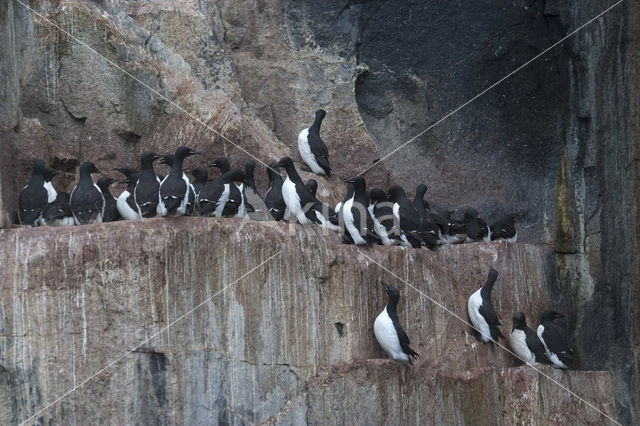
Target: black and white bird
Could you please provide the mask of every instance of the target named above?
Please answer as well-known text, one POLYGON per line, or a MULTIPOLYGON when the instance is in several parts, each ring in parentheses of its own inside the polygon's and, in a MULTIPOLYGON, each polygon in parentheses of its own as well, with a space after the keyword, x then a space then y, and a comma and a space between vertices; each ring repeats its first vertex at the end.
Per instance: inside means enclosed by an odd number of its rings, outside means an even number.
POLYGON ((53 178, 60 173, 59 171, 51 168, 45 167, 43 174, 44 179, 45 183, 44 186, 47 191, 48 195, 48 203, 51 203, 56 200, 57 193, 53 186, 52 181, 53 178))
POLYGON ((282 221, 285 215, 286 207, 282 192, 283 179, 282 178, 279 171, 279 167, 274 163, 267 168, 267 173, 269 181, 269 188, 265 195, 265 203, 269 212, 276 221, 282 221))
POLYGON ((399 224, 399 228, 401 245, 407 247, 420 248, 424 243, 423 237, 419 230, 420 224, 420 219, 418 214, 406 196, 405 191, 399 186, 395 185, 389 188, 388 195, 388 200, 393 203, 393 213, 399 224))
POLYGON ((459 244, 464 242, 467 238, 467 232, 464 220, 457 220, 454 216, 454 211, 448 211, 441 215, 444 219, 444 224, 440 237, 440 242, 443 244, 459 244))
POLYGON ((296 169, 292 159, 289 157, 282 157, 275 166, 284 168, 287 176, 282 186, 282 195, 290 215, 289 220, 296 219, 300 224, 304 225, 310 223, 314 223, 318 224, 318 219, 314 210, 315 200, 303 182, 296 169))
POLYGON ((419 231, 426 246, 433 250, 439 242, 440 230, 433 214, 431 213, 429 203, 424 201, 424 196, 427 190, 427 186, 423 184, 419 184, 416 188, 416 193, 412 205, 418 214, 419 218, 420 218, 419 231))
POLYGON ((183 171, 183 162, 186 157, 199 153, 185 146, 181 146, 176 149, 174 156, 166 156, 162 159, 171 166, 170 172, 162 181, 159 188, 160 199, 158 206, 159 213, 163 216, 178 216, 193 213, 193 209, 195 205, 195 192, 187 176, 183 171))
POLYGON ((481 218, 479 216, 478 212, 473 208, 467 208, 464 214, 465 224, 467 232, 467 242, 482 241, 487 242, 491 240, 491 232, 486 222, 481 218))
POLYGON ((256 164, 254 160, 247 160, 245 163, 245 173, 247 184, 242 188, 244 189, 243 194, 247 210, 247 214, 250 219, 256 221, 270 221, 274 219, 269 212, 264 200, 260 194, 255 183, 255 179, 254 176, 256 164))
POLYGON ((499 273, 495 269, 490 269, 487 280, 483 286, 472 294, 468 300, 468 313, 472 324, 479 333, 479 337, 482 342, 486 343, 492 340, 497 342, 498 338, 504 338, 499 328, 502 324, 491 302, 491 292, 499 273))
POLYGON ((369 198, 366 189, 366 180, 361 176, 357 176, 346 181, 354 186, 354 193, 352 197, 344 203, 341 209, 345 231, 349 236, 355 245, 364 245, 371 246, 377 239, 374 223, 369 210, 369 198))
POLYGON ((127 184, 127 188, 117 198, 116 204, 118 211, 123 219, 128 220, 135 220, 140 219, 140 217, 133 194, 136 186, 139 175, 139 173, 136 169, 128 167, 115 168, 126 177, 121 183, 127 184))
POLYGON ((298 136, 298 146, 300 154, 303 160, 311 170, 314 173, 331 177, 331 168, 329 164, 329 155, 327 146, 319 135, 321 124, 326 115, 325 111, 321 109, 315 113, 315 120, 312 126, 301 131, 298 136))
POLYGON ((569 344, 569 339, 566 330, 559 324, 554 321, 565 316, 553 310, 545 310, 541 316, 540 324, 537 329, 537 334, 544 346, 547 357, 555 368, 570 369, 573 367, 573 352, 569 344))
POLYGON ((200 167, 194 169, 189 172, 190 175, 194 177, 194 181, 192 183, 196 196, 197 197, 203 187, 207 184, 208 180, 208 171, 205 167, 200 167))
POLYGON ((378 342, 382 348, 389 356, 392 360, 408 362, 412 365, 412 359, 419 356, 410 346, 410 341, 407 335, 402 328, 398 320, 397 310, 397 306, 400 296, 398 289, 388 284, 382 283, 388 298, 387 304, 383 310, 377 317, 374 323, 374 333, 378 342))
POLYGON ((117 201, 110 192, 109 187, 112 183, 116 182, 116 180, 109 177, 100 177, 96 183, 102 194, 104 198, 105 202, 104 211, 102 219, 103 222, 109 222, 121 220, 121 216, 118 210, 117 205, 117 201))
POLYGON ((47 226, 68 226, 75 225, 75 221, 70 207, 70 194, 65 192, 59 192, 57 195, 55 200, 47 205, 44 214, 44 220, 47 226))
POLYGON ((348 200, 352 198, 355 190, 353 184, 346 182, 348 183, 347 187, 347 191, 343 200, 337 203, 334 210, 335 210, 337 214, 340 214, 340 211, 344 203, 348 200))
POLYGON ((153 162, 163 156, 152 152, 144 152, 141 156, 141 171, 133 193, 135 203, 137 207, 138 213, 142 218, 148 218, 155 217, 158 212, 160 179, 154 172, 153 162))
POLYGON ((525 315, 521 312, 516 312, 513 317, 513 327, 510 336, 510 345, 514 353, 528 365, 532 366, 541 363, 550 363, 545 353, 545 348, 536 333, 527 326, 525 315))
POLYGON ((222 175, 211 181, 201 190, 198 202, 198 212, 200 216, 225 217, 224 213, 227 206, 232 189, 237 187, 235 182, 241 182, 246 183, 244 172, 238 169, 231 169, 222 175))
POLYGON ((393 213, 393 203, 387 200, 387 194, 380 188, 372 188, 369 193, 370 203, 368 209, 371 215, 374 225, 374 229, 379 238, 381 243, 386 246, 394 245, 399 243, 399 219, 397 222, 393 213))
POLYGON ((73 216, 77 225, 82 225, 94 223, 102 223, 105 205, 104 196, 97 185, 91 180, 91 173, 99 173, 99 171, 92 162, 85 162, 80 166, 79 181, 71 193, 70 200, 70 205, 73 216))
POLYGON ((338 216, 336 212, 330 207, 319 200, 316 195, 318 186, 317 180, 309 179, 305 184, 310 193, 315 201, 313 208, 317 218, 317 222, 319 226, 328 228, 336 232, 340 231, 338 216))
POLYGON ((515 227, 515 223, 518 218, 518 214, 510 214, 502 219, 494 223, 490 227, 490 236, 491 240, 504 240, 508 242, 517 242, 517 231, 515 227))
MULTIPOLYGON (((237 185, 233 182, 228 188, 229 192, 226 203, 223 208, 222 212, 222 216, 215 216, 218 217, 245 217, 247 213, 243 195, 243 186, 246 181, 246 177, 243 172, 242 184, 237 185)), ((231 169, 229 161, 226 157, 220 157, 208 165, 211 167, 215 167, 219 169, 223 175, 229 172, 231 169)))
POLYGON ((32 175, 27 185, 20 191, 18 199, 18 218, 20 224, 25 225, 38 226, 44 223, 43 215, 48 203, 48 193, 45 187, 45 182, 43 174, 45 169, 45 164, 43 160, 36 160, 33 166, 32 175))

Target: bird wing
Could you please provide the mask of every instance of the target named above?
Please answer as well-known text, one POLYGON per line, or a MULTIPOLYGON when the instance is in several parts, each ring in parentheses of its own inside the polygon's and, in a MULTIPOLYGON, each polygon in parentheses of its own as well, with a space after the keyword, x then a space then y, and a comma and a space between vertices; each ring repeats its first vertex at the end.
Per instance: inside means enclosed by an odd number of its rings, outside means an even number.
POLYGON ((198 198, 198 210, 201 216, 209 216, 213 214, 218 205, 218 201, 224 192, 224 184, 221 178, 219 177, 203 186, 198 198))
POLYGON ((418 355, 410 346, 410 341, 407 335, 396 318, 393 323, 398 335, 399 341, 403 352, 410 356, 409 358, 413 357, 417 357, 418 355))
POLYGON ((135 202, 141 212, 143 217, 153 217, 156 213, 157 205, 159 201, 158 195, 160 186, 155 175, 149 177, 142 174, 136 185, 134 192, 135 202))
POLYGON ((552 352, 558 354, 564 354, 572 360, 573 352, 569 344, 569 338, 564 328, 552 322, 545 322, 544 325, 543 337, 548 348, 552 352))
POLYGON ((485 319, 490 328, 491 333, 491 337, 496 340, 500 337, 504 338, 504 337, 498 327, 502 325, 500 320, 493 306, 489 302, 488 304, 483 302, 479 309, 479 312, 485 319))
POLYGON ((552 362, 547 358, 545 348, 543 344, 538 337, 535 332, 527 327, 525 327, 526 344, 535 355, 536 361, 546 363, 548 364, 552 362))
POLYGON ((186 183, 182 178, 178 179, 175 179, 170 176, 164 180, 160 188, 160 197, 167 210, 171 210, 179 207, 183 200, 185 195, 187 195, 187 187, 186 183))
POLYGON ((33 224, 47 207, 48 195, 47 190, 42 186, 35 186, 37 187, 27 185, 19 194, 19 210, 21 222, 24 224, 33 224))
POLYGON ((319 166, 326 172, 330 172, 331 168, 329 164, 329 157, 328 148, 319 135, 309 133, 307 137, 310 149, 316 160, 319 166))

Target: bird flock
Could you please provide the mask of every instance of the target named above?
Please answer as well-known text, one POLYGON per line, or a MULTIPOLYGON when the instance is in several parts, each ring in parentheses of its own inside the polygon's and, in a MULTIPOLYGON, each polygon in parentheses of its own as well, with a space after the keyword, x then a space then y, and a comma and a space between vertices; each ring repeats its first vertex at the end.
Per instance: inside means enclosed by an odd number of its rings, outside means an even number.
MULTIPOLYGON (((140 169, 126 166, 114 169, 125 177, 120 182, 128 186, 116 199, 108 188, 117 180, 103 176, 94 183, 91 174, 100 172, 92 162, 85 162, 80 166, 78 183, 70 193, 57 193, 51 181, 59 172, 46 166, 43 160, 35 160, 30 180, 20 192, 18 202, 18 218, 21 225, 41 226, 81 225, 122 220, 136 220, 158 216, 238 217, 262 221, 270 220, 315 225, 341 233, 344 243, 362 246, 380 245, 435 249, 440 245, 479 241, 502 240, 513 242, 517 241, 516 214, 510 214, 489 226, 472 207, 466 208, 462 217, 455 211, 433 209, 424 197, 428 188, 423 184, 417 185, 414 199, 410 200, 401 186, 393 185, 386 191, 380 188, 367 189, 365 177, 356 176, 346 181, 346 194, 334 209, 316 198, 318 183, 313 179, 303 181, 290 157, 284 157, 266 168, 269 187, 263 197, 254 182, 255 160, 246 161, 243 169, 233 168, 226 157, 217 158, 206 167, 199 167, 189 171, 190 179, 182 168, 185 158, 200 153, 181 145, 173 154, 143 153, 140 158, 140 169), (154 164, 157 160, 171 168, 167 176, 156 174, 154 164), (217 168, 221 173, 213 179, 209 178, 208 168, 217 168)), ((570 352, 564 330, 553 321, 562 316, 554 311, 545 311, 537 334, 527 327, 524 315, 519 312, 514 315, 514 327, 510 336, 511 348, 528 364, 543 362, 562 368, 570 366, 570 352)), ((409 347, 409 340, 399 323, 396 308, 400 294, 395 287, 383 283, 389 301, 374 323, 374 333, 381 346, 392 359, 411 362, 418 354, 409 347)), ((495 341, 503 335, 498 328, 501 324, 490 301, 491 289, 497 277, 497 271, 491 270, 486 284, 468 299, 469 317, 483 342, 495 341)), ((320 129, 327 112, 318 109, 313 125, 299 132, 298 149, 302 159, 311 172, 331 178, 328 148, 320 136, 320 129)))

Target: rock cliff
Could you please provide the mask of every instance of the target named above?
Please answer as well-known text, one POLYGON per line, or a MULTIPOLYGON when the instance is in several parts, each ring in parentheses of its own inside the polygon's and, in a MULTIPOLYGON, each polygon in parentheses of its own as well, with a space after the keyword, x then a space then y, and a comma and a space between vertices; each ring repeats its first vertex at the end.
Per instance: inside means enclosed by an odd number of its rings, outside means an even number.
MULTIPOLYGON (((614 2, 589 1, 475 2, 330 0, 326 1, 237 0, 48 0, 28 2, 36 13, 10 0, 0 2, 0 213, 0 227, 9 227, 14 220, 18 190, 27 180, 33 158, 42 158, 64 173, 53 182, 59 190, 71 189, 80 161, 93 160, 107 175, 115 165, 135 164, 138 154, 147 149, 167 152, 184 143, 205 153, 203 158, 190 158, 188 166, 226 154, 238 165, 248 156, 235 145, 267 161, 286 154, 297 158, 295 136, 321 106, 330 112, 322 128, 337 178, 320 180, 319 197, 332 203, 342 197, 344 179, 365 168, 574 29, 587 22, 614 2), (102 60, 77 41, 84 41, 112 63, 102 60)), ((640 136, 639 69, 640 9, 636 2, 626 1, 366 174, 369 183, 386 187, 391 181, 412 188, 419 180, 429 185, 428 199, 447 208, 471 203, 490 219, 507 210, 525 213, 519 228, 521 241, 546 247, 518 246, 517 250, 488 246, 506 256, 531 256, 545 283, 534 299, 538 311, 544 301, 565 308, 582 370, 610 370, 613 379, 592 374, 596 401, 602 389, 612 386, 617 418, 626 424, 638 423, 640 396, 638 335, 631 326, 639 321, 640 267, 633 254, 640 251, 638 151, 640 136)), ((319 382, 322 371, 290 379, 278 402, 291 401, 283 412, 300 413, 292 406, 301 403, 312 420, 320 408, 347 403, 319 390, 338 386, 366 394, 371 387, 357 378, 369 376, 375 344, 371 335, 350 357, 329 356, 332 375, 348 377, 342 381, 319 382)), ((157 356, 140 354, 140 362, 129 367, 130 389, 139 399, 129 400, 123 419, 149 418, 155 410, 169 421, 179 419, 186 405, 140 391, 149 386, 161 386, 164 376, 189 389, 171 370, 165 345, 157 356)), ((34 241, 17 265, 25 280, 49 273, 63 293, 79 285, 61 271, 68 260, 59 257, 43 270, 35 235, 48 235, 47 230, 2 231, 2 259, 14 262, 15 248, 9 241, 34 241)), ((41 389, 65 389, 56 377, 39 377, 47 363, 26 367, 22 376, 5 375, 7 389, 22 388, 20 396, 2 402, 1 412, 20 419, 50 396, 41 389)), ((473 409, 455 405, 464 386, 458 377, 429 383, 451 397, 439 412, 473 413, 473 409)), ((84 228, 51 232, 71 242, 91 238, 84 228)), ((482 246, 474 245, 436 256, 482 256, 482 246)), ((14 304, 18 286, 1 295, 4 310, 23 312, 14 304)), ((149 262, 127 247, 125 240, 113 244, 131 262, 149 262)), ((494 386, 495 369, 475 376, 474 386, 494 386)), ((538 392, 539 399, 526 400, 544 412, 548 396, 538 392)), ((508 372, 507 376, 537 386, 537 378, 508 372)), ((82 399, 77 395, 71 411, 82 421, 82 399)), ((62 403, 51 418, 72 420, 62 403)), ((226 372, 224 386, 246 391, 226 372)), ((390 404, 376 419, 399 417, 390 404)), ((433 282, 446 281, 446 271, 434 268, 433 282)), ((524 282, 527 274, 508 270, 514 283, 524 282)), ((198 236, 196 221, 188 225, 184 235, 198 236)), ((33 321, 37 318, 11 317, 11 324, 33 321)), ((255 365, 247 364, 245 374, 260 375, 255 365)), ((267 178, 259 168, 258 185, 263 189, 267 178)), ((363 285, 350 275, 344 287, 363 285)), ((76 361, 59 358, 48 362, 76 365, 76 361)), ((143 278, 132 273, 127 280, 136 284, 143 278)), ((136 307, 123 301, 123 315, 136 307)), ((461 354, 460 365, 469 366, 470 358, 461 354)), ((226 371, 239 375, 230 359, 226 371)), ((86 256, 105 256, 86 247, 86 256)), ((485 368, 504 368, 508 359, 485 368)), ((5 275, 15 264, 0 264, 5 275)), ((203 376, 200 389, 213 387, 203 376)), ((473 283, 484 275, 478 266, 473 283)), ((420 402, 407 394, 406 404, 420 402)), ((266 253, 250 258, 255 265, 266 253)), ((122 224, 112 230, 124 236, 122 224)), ((313 240, 304 250, 316 250, 313 240)), ((5 324, 9 338, 16 333, 5 324)), ((283 407, 273 403, 271 414, 283 407)), ((432 336, 432 328, 418 335, 432 336)), ((314 365, 328 360, 317 356, 314 365)), ((181 255, 196 256, 186 248, 181 255)), ((82 339, 77 329, 68 333, 82 339)), ((413 389, 420 395, 422 382, 413 389)))
MULTIPOLYGON (((485 281, 489 266, 501 271, 494 293, 495 306, 509 328, 512 312, 522 309, 534 321, 545 306, 559 306, 559 291, 553 268, 553 252, 527 244, 481 243, 447 247, 437 252, 381 247, 362 250, 340 244, 337 234, 322 235, 315 229, 225 220, 182 218, 125 222, 64 229, 22 229, 1 231, 0 262, 8 266, 0 271, 3 376, 5 380, 0 389, 0 415, 7 425, 24 419, 76 386, 83 386, 38 416, 39 423, 234 424, 259 423, 281 424, 404 423, 484 424, 489 417, 494 424, 567 423, 600 424, 607 419, 572 398, 568 393, 495 346, 478 344, 465 324, 429 301, 427 295, 465 319, 466 297, 485 281), (373 321, 386 302, 380 279, 396 284, 401 290, 400 318, 420 358, 413 367, 386 360, 372 333, 373 321)), ((613 413, 612 382, 607 372, 561 372, 543 367, 543 371, 605 412, 613 413)))

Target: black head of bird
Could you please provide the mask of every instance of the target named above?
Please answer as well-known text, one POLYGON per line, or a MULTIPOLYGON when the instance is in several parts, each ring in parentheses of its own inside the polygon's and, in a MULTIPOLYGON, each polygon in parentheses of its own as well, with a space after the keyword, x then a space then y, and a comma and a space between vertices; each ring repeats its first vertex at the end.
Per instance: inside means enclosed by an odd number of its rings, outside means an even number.
POLYGON ((313 197, 315 197, 317 192, 318 185, 317 181, 313 179, 309 179, 305 184, 305 185, 313 197))
POLYGON ((465 210, 464 217, 465 221, 468 221, 474 219, 478 219, 479 215, 477 211, 473 208, 470 207, 465 210))
POLYGON ((146 167, 151 167, 154 161, 164 156, 153 152, 145 151, 147 152, 142 153, 140 159, 141 157, 141 165, 143 169, 146 167))
POLYGON ((163 164, 170 166, 170 167, 173 166, 174 159, 174 155, 168 154, 170 155, 163 155, 161 158, 160 163, 163 164))
POLYGON ((405 192, 402 187, 398 186, 399 185, 394 185, 389 188, 388 193, 388 200, 394 203, 396 203, 401 197, 406 196, 405 192))
POLYGON ((400 296, 399 290, 395 287, 386 283, 382 282, 382 286, 384 287, 385 291, 391 300, 398 300, 400 296))
POLYGON ((174 156, 178 158, 185 158, 192 155, 196 155, 200 154, 200 153, 192 149, 185 146, 181 146, 176 149, 174 156))
POLYGON ((526 326, 526 319, 525 315, 521 312, 517 312, 513 315, 512 319, 513 325, 513 329, 518 329, 523 330, 526 326))
POLYGON ((200 182, 206 183, 208 179, 208 173, 207 169, 203 167, 199 167, 199 168, 194 169, 189 172, 195 179, 195 181, 200 182))
POLYGON ((427 186, 423 184, 419 184, 416 188, 416 198, 423 198, 427 191, 427 186))
POLYGON ((223 174, 229 171, 230 171, 230 164, 229 160, 225 157, 219 157, 207 166, 218 168, 223 174))
POLYGON ((103 193, 104 192, 108 191, 109 186, 116 181, 115 179, 108 177, 100 177, 96 183, 96 184, 100 189, 103 193))
POLYGON ((316 120, 320 120, 324 119, 326 115, 326 111, 323 109, 318 109, 315 114, 316 120))
POLYGON ((128 177, 132 175, 133 174, 138 173, 138 170, 134 168, 128 167, 117 167, 119 168, 114 168, 114 170, 119 172, 123 174, 124 176, 128 177))
POLYGON ((371 189, 369 194, 371 202, 371 203, 375 203, 387 201, 387 196, 385 192, 380 188, 375 188, 371 189))
POLYGON ((275 165, 275 167, 281 167, 286 169, 290 168, 294 166, 293 160, 289 157, 282 157, 275 165))
POLYGON ((92 173, 99 173, 99 171, 96 167, 92 162, 83 162, 80 168, 80 173, 82 174, 86 174, 90 175, 92 173))
POLYGON ((60 171, 50 168, 46 167, 45 168, 43 172, 43 176, 45 180, 50 181, 57 175, 60 174, 60 171))
POLYGON ((42 175, 44 174, 45 166, 45 162, 42 160, 38 159, 34 161, 32 172, 33 175, 42 175))
POLYGON ((564 315, 553 310, 545 310, 541 315, 541 322, 550 321, 552 321, 556 319, 564 318, 564 315))
POLYGON ((354 185, 354 189, 360 191, 365 190, 366 188, 366 182, 363 176, 356 176, 346 181, 346 183, 354 185))

